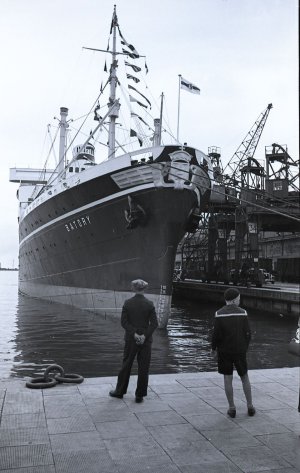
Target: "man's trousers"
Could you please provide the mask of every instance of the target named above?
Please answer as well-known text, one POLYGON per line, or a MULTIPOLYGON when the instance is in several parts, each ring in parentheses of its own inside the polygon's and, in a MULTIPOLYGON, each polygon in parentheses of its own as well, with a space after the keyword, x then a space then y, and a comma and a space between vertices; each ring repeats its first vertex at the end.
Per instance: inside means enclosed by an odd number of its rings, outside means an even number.
POLYGON ((137 356, 138 370, 137 388, 136 386, 135 396, 140 397, 147 396, 147 391, 149 374, 149 370, 151 358, 151 347, 152 343, 148 341, 141 345, 137 345, 134 340, 125 341, 122 367, 119 373, 117 382, 116 391, 119 394, 126 394, 129 382, 132 366, 135 358, 137 356))

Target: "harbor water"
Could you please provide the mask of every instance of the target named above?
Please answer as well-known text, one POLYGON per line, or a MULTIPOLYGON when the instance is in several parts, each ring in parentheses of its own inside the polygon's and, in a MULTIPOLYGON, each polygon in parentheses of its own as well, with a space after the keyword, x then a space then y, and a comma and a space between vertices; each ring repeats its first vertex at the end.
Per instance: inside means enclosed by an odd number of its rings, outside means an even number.
MULTIPOLYGON (((42 373, 47 365, 55 363, 63 366, 68 373, 78 373, 86 377, 113 376, 117 375, 122 359, 124 332, 117 319, 106 319, 95 314, 70 307, 25 297, 18 294, 18 273, 14 271, 0 271, 0 379, 15 377, 21 378, 32 377, 42 373)), ((216 371, 216 363, 210 353, 210 334, 214 312, 218 307, 212 304, 185 300, 174 300, 168 327, 156 331, 154 335, 151 369, 151 373, 156 374, 184 372, 216 371)), ((287 352, 288 343, 296 333, 297 320, 277 314, 248 310, 252 333, 252 339, 248 355, 249 369, 294 367, 299 365, 298 359, 287 352)), ((136 364, 132 370, 136 374, 136 364)))

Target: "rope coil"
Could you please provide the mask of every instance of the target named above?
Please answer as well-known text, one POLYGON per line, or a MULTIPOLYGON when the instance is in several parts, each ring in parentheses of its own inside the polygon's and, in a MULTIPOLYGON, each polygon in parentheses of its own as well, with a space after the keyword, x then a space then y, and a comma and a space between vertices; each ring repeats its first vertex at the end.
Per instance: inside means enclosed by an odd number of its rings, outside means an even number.
POLYGON ((43 376, 31 379, 31 381, 26 382, 26 387, 30 388, 39 389, 43 389, 53 387, 57 384, 62 383, 74 383, 81 384, 84 380, 83 376, 76 374, 71 373, 69 374, 65 372, 63 367, 56 364, 52 364, 47 367, 45 371, 43 376), (48 374, 54 372, 54 375, 50 376, 48 374))

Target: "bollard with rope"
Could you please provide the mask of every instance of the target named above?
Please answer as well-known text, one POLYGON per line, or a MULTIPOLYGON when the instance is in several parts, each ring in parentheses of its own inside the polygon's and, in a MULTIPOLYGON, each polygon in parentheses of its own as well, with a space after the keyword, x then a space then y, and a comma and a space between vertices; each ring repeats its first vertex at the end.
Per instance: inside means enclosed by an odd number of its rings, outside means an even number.
POLYGON ((69 373, 65 373, 64 369, 61 365, 53 364, 47 367, 45 371, 43 376, 31 379, 31 381, 26 382, 26 387, 30 388, 39 389, 43 389, 53 387, 58 384, 63 383, 74 383, 79 384, 84 381, 84 377, 78 374, 69 373), (53 373, 53 375, 49 376, 49 373, 53 373))

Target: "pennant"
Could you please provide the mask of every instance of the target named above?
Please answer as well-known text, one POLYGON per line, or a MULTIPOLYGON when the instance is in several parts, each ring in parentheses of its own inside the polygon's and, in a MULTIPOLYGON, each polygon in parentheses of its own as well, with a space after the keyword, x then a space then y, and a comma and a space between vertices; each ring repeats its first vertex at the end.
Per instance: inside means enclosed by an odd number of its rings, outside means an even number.
POLYGON ((135 130, 131 129, 130 130, 130 137, 137 137, 138 140, 141 147, 143 145, 143 141, 140 135, 138 135, 138 134, 135 130))
POLYGON ((121 41, 121 45, 122 43, 123 45, 128 47, 132 53, 136 55, 138 57, 139 57, 139 53, 137 51, 134 47, 133 45, 129 44, 125 41, 121 41))
POLYGON ((123 48, 122 47, 122 52, 130 57, 134 59, 139 58, 139 54, 132 52, 132 53, 128 51, 123 48))
POLYGON ((97 114, 99 113, 97 113, 100 108, 100 105, 99 104, 95 107, 94 112, 94 119, 95 121, 99 121, 103 118, 99 115, 97 114))
POLYGON ((190 82, 181 77, 180 82, 180 87, 184 90, 188 91, 195 94, 200 94, 200 89, 196 86, 190 82))
POLYGON ((136 83, 140 82, 140 79, 139 79, 134 76, 127 73, 126 75, 128 79, 131 79, 136 83))
POLYGON ((145 67, 146 75, 148 72, 148 67, 145 61, 145 67))
POLYGON ((118 27, 118 21, 117 16, 115 12, 115 10, 112 17, 111 27, 110 30, 110 34, 112 34, 113 28, 114 26, 118 27))
POLYGON ((130 102, 135 102, 139 105, 145 108, 148 108, 147 105, 144 104, 140 102, 136 99, 130 95, 129 96, 130 102))
POLYGON ((141 117, 135 113, 133 112, 131 112, 131 117, 137 118, 141 121, 149 128, 149 126, 142 117, 141 117))
POLYGON ((135 72, 140 72, 141 70, 141 68, 133 64, 131 64, 126 61, 125 60, 125 65, 131 67, 134 71, 135 72))
POLYGON ((119 26, 118 25, 118 30, 121 38, 122 38, 121 44, 125 45, 126 46, 130 49, 132 53, 136 55, 136 57, 139 57, 139 54, 133 45, 128 43, 123 36, 120 30, 119 26))
POLYGON ((140 95, 146 100, 150 107, 150 110, 152 106, 150 101, 148 100, 146 96, 145 96, 141 93, 134 87, 129 84, 128 85, 128 89, 134 90, 136 92, 140 95))
POLYGON ((107 66, 106 61, 105 59, 104 71, 107 72, 107 66))

